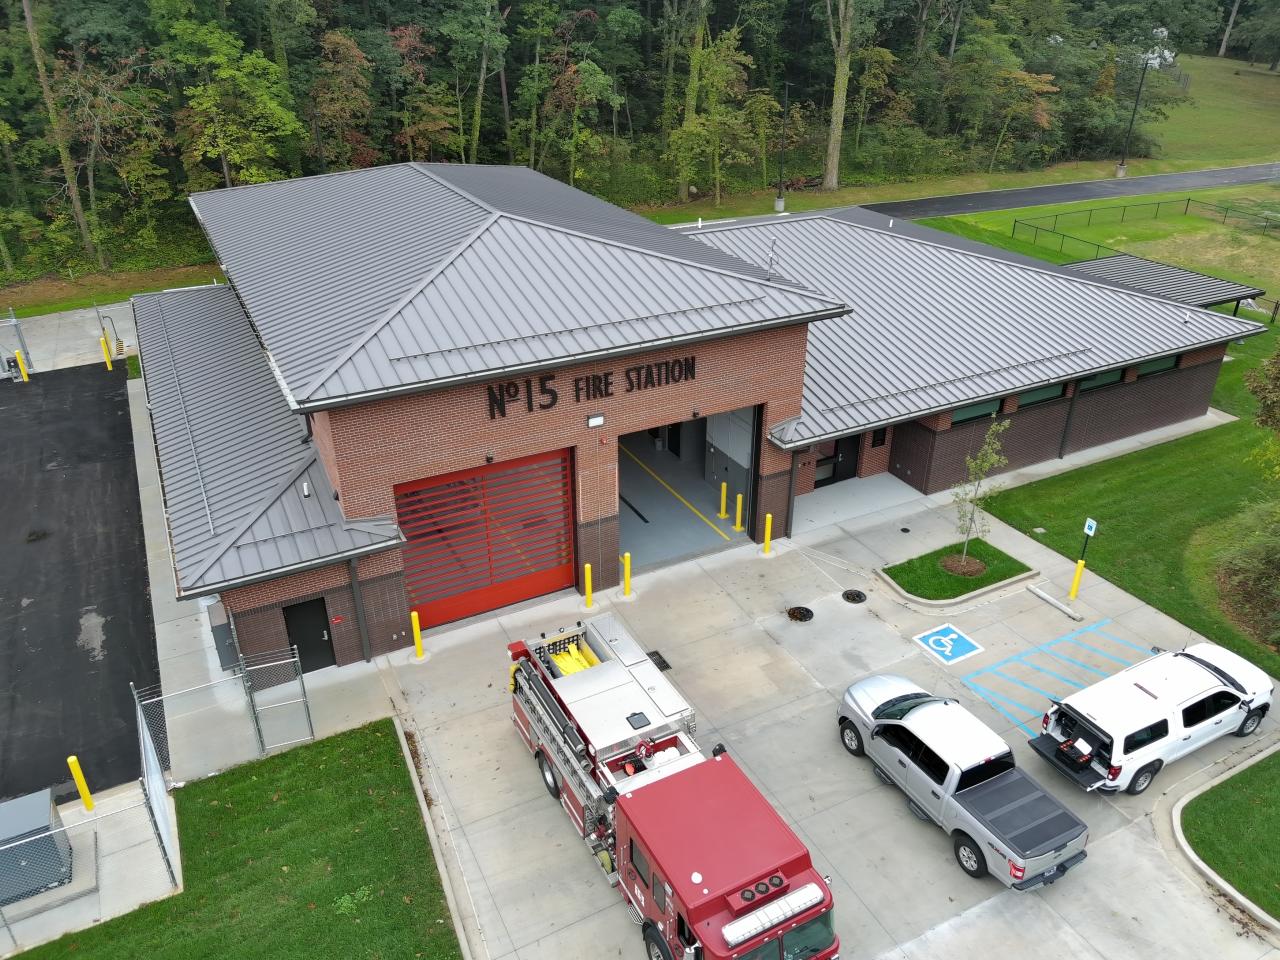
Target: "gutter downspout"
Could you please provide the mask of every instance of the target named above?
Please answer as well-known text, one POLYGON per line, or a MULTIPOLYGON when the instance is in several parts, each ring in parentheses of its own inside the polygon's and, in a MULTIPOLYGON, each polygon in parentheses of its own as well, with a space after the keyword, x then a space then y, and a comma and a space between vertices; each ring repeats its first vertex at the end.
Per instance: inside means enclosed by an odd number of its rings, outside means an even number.
POLYGON ((357 558, 351 558, 348 562, 351 587, 362 651, 365 662, 371 662, 371 647, 368 632, 363 601, 358 579, 357 558))
POLYGON ((1062 459, 1065 457, 1072 425, 1076 403, 1080 393, 1079 385, 1079 381, 1072 381, 1072 395, 1070 399, 1066 419, 1064 425, 1058 453, 1058 459, 1062 459))

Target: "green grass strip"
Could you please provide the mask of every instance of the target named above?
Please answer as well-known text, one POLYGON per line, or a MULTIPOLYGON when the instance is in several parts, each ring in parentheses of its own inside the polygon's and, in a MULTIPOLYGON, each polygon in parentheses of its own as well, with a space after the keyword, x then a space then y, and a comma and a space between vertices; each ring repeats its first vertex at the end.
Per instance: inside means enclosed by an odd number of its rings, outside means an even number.
POLYGON ((885 568, 885 573, 907 592, 917 597, 932 600, 952 599, 1028 571, 1029 567, 980 539, 974 537, 969 544, 969 556, 986 564, 985 573, 975 577, 965 577, 950 573, 943 568, 941 562, 944 557, 961 552, 963 543, 956 543, 896 565, 885 568))

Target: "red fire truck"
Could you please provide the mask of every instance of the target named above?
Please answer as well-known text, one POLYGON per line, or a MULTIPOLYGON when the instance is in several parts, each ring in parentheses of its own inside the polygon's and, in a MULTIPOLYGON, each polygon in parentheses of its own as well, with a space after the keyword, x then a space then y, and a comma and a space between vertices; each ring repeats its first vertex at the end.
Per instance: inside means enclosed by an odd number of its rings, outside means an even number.
POLYGON ((828 881, 815 871, 808 850, 719 744, 707 758, 694 740, 695 718, 691 707, 615 617, 605 615, 537 640, 510 644, 513 722, 538 763, 546 789, 568 814, 610 882, 618 887, 643 935, 648 960, 838 960, 839 942, 833 928, 833 900, 828 881))

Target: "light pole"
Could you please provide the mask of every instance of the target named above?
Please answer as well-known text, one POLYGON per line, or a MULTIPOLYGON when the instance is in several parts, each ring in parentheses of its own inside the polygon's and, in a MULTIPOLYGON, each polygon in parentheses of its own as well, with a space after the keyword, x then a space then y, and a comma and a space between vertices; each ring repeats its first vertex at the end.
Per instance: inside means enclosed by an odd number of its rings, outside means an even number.
POLYGON ((777 194, 775 200, 775 213, 785 213, 784 177, 788 114, 789 110, 789 90, 790 82, 784 81, 784 93, 782 111, 782 134, 779 146, 777 194))
POLYGON ((1127 173, 1127 158, 1132 132, 1134 126, 1147 71, 1153 66, 1158 69, 1168 56, 1172 60, 1172 55, 1160 45, 1168 36, 1168 29, 1161 27, 1153 29, 1152 34, 1158 42, 1156 49, 1142 53, 1142 68, 1133 106, 1122 149, 1122 155, 1116 167, 1116 178, 1124 178, 1127 173))

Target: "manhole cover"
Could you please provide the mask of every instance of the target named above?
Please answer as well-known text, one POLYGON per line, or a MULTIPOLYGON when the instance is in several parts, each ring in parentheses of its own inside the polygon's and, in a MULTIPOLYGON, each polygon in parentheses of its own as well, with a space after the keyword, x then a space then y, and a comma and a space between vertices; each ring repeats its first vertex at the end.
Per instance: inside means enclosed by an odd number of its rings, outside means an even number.
POLYGON ((44 539, 47 535, 46 531, 40 530, 30 530, 26 535, 26 542, 31 543, 44 539))
POLYGON ((659 651, 655 650, 647 653, 648 658, 657 666, 660 671, 667 671, 671 669, 671 665, 659 651))
POLYGON ((853 604, 859 604, 865 602, 866 598, 866 594, 862 591, 854 589, 843 591, 842 598, 847 602, 853 604))
POLYGON ((813 611, 809 608, 802 606, 795 606, 787 609, 787 614, 791 620, 798 622, 807 622, 813 619, 813 611))
POLYGON ((901 529, 900 527, 900 532, 905 533, 910 533, 911 531, 909 527, 902 527, 901 529))

